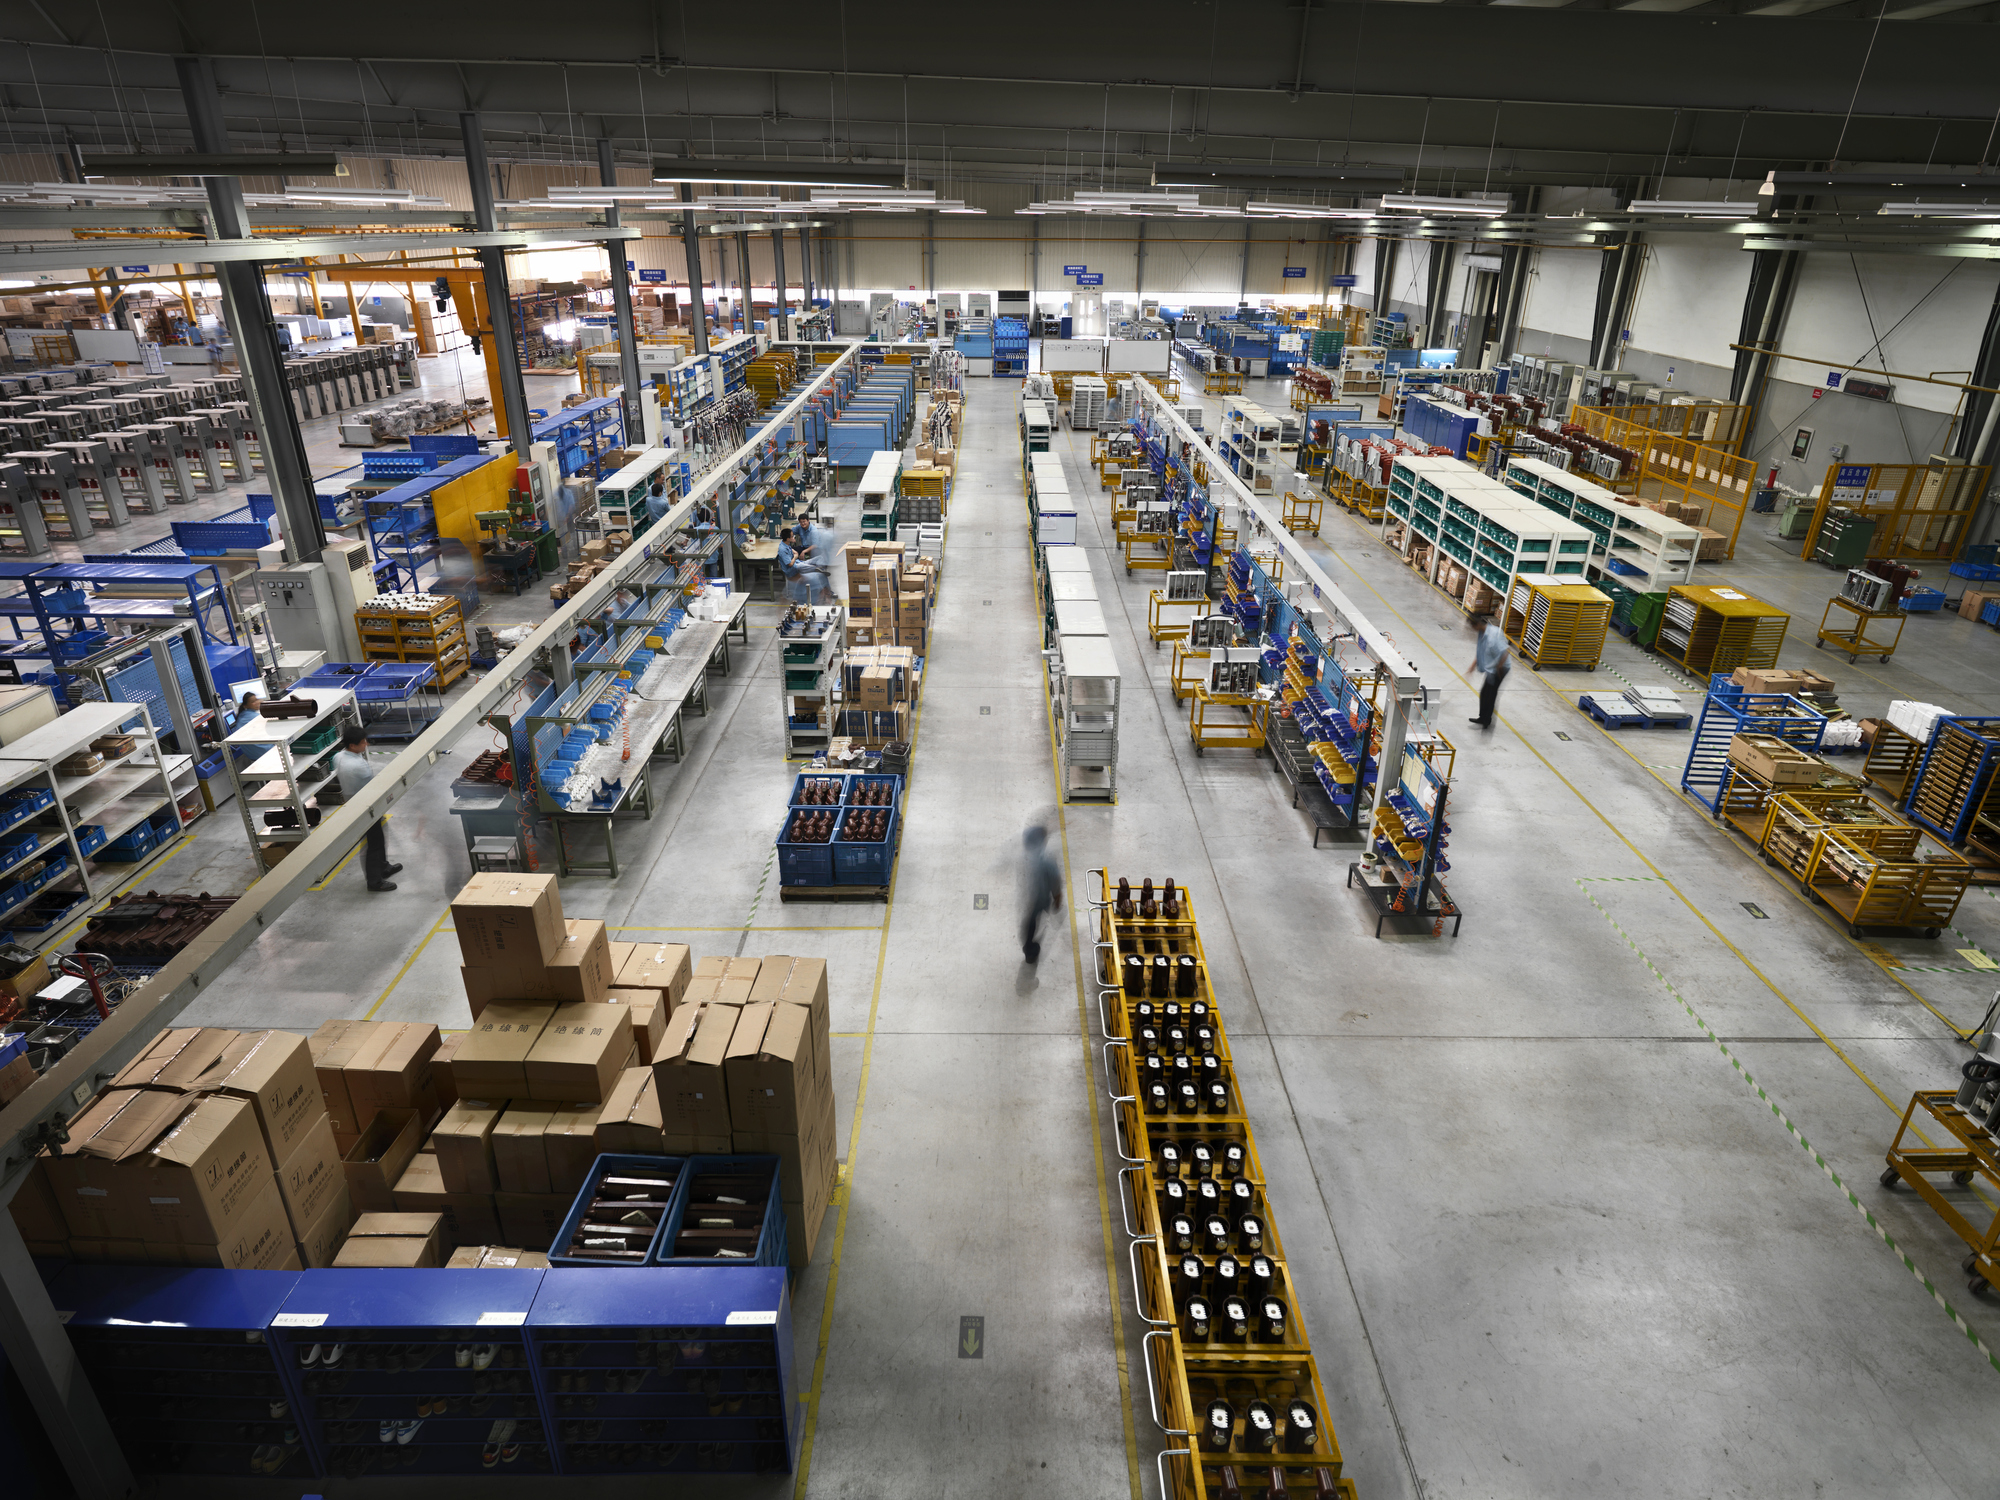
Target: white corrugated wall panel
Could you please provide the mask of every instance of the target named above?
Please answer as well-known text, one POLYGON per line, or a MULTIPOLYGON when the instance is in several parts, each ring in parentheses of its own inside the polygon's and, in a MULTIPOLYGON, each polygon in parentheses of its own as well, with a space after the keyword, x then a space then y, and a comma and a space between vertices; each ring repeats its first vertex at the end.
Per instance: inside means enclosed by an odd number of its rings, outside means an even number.
POLYGON ((1240 224, 1217 223, 1211 224, 1155 224, 1148 232, 1146 295, 1170 302, 1174 299, 1222 299, 1233 304, 1240 292, 1242 273, 1242 230, 1240 224))

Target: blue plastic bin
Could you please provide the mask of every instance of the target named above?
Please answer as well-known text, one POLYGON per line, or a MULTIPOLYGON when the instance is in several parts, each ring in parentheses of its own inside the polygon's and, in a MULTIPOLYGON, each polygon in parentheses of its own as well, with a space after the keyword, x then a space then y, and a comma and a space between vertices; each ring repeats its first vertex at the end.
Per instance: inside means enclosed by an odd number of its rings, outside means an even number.
POLYGON ((900 820, 899 812, 891 809, 884 838, 867 842, 851 841, 843 837, 848 819, 865 810, 856 808, 844 813, 833 844, 833 884, 888 885, 894 859, 900 820))
POLYGON ((787 1227, 783 1201, 779 1159, 773 1155, 728 1155, 687 1157, 676 1190, 676 1205, 657 1242, 654 1265, 749 1265, 785 1268, 789 1260, 787 1227), (693 1202, 705 1174, 740 1175, 767 1173, 769 1183, 762 1228, 754 1254, 747 1260, 732 1257, 721 1261, 706 1255, 676 1256, 672 1251, 691 1210, 697 1207, 693 1202))
POLYGON ((2000 624, 2000 600, 1988 600, 1982 608, 1980 616, 1981 622, 1991 625, 2000 624))
POLYGON ((792 790, 789 804, 790 808, 815 807, 831 810, 837 809, 845 803, 846 789, 837 787, 835 800, 831 802, 813 803, 804 800, 806 784, 810 781, 824 781, 831 780, 837 783, 849 779, 824 772, 805 772, 796 778, 792 790))
POLYGON ((616 1154, 604 1154, 597 1158, 562 1227, 552 1242, 549 1260, 551 1266, 603 1268, 650 1265, 658 1253, 661 1235, 674 1217, 686 1176, 684 1158, 675 1157, 616 1154), (636 1262, 616 1261, 553 1253, 555 1247, 568 1245, 584 1218, 604 1177, 626 1171, 653 1173, 670 1172, 674 1178, 665 1200, 666 1205, 647 1245, 644 1258, 636 1262))
POLYGON ((1911 591, 1904 600, 1903 607, 1906 613, 1940 612, 1945 602, 1945 594, 1940 590, 1932 588, 1918 588, 1911 591))
POLYGON ((795 886, 808 885, 821 886, 835 884, 833 842, 823 843, 790 842, 786 837, 797 812, 788 810, 784 826, 776 843, 780 874, 780 884, 795 886))
POLYGON ((886 805, 899 813, 903 788, 903 779, 900 775, 888 774, 863 774, 850 776, 843 805, 850 807, 869 805, 861 802, 858 796, 861 786, 884 783, 889 783, 892 787, 891 798, 886 805))

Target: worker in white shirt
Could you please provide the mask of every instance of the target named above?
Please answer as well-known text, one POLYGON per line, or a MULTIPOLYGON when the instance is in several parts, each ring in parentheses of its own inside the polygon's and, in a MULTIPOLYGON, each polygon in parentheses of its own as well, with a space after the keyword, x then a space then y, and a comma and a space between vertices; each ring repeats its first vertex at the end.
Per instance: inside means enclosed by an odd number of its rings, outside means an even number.
MULTIPOLYGON (((364 787, 378 772, 368 758, 368 743, 365 730, 355 725, 345 730, 342 750, 336 753, 334 763, 344 801, 350 802, 359 797, 364 787)), ((389 879, 404 867, 399 863, 391 864, 387 856, 384 822, 378 818, 369 827, 365 838, 364 871, 367 889, 372 892, 389 892, 398 887, 389 879)))

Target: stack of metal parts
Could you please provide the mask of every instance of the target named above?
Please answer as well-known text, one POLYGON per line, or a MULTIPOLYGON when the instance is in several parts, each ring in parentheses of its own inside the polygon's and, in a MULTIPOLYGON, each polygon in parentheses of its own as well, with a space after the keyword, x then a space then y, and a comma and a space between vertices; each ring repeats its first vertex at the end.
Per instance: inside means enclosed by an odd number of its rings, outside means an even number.
POLYGON ((404 438, 463 421, 467 412, 466 405, 457 401, 410 398, 361 415, 373 439, 379 441, 404 438))
POLYGON ((1635 711, 1656 718, 1679 718, 1687 713, 1679 694, 1668 688, 1653 686, 1630 686, 1622 695, 1635 711))
POLYGON ((117 896, 107 908, 91 917, 77 946, 80 951, 99 953, 128 964, 162 965, 170 961, 239 899, 234 896, 212 897, 209 892, 164 894, 152 891, 117 896))

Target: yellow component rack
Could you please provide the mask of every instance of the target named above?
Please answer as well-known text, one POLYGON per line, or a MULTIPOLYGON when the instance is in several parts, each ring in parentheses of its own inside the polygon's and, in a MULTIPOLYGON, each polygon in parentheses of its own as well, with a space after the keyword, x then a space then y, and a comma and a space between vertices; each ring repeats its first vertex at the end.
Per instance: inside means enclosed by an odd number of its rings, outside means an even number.
POLYGON ((1599 663, 1613 607, 1611 598, 1588 584, 1535 582, 1517 575, 1508 596, 1502 631, 1519 646, 1522 655, 1537 671, 1549 666, 1581 666, 1593 671, 1599 663))
POLYGON ((1118 1195, 1138 1311, 1147 1324, 1140 1354, 1152 1414, 1169 1441, 1159 1460, 1163 1500, 1206 1500, 1236 1491, 1253 1495, 1275 1467, 1294 1496, 1319 1493, 1323 1481, 1345 1500, 1356 1500, 1301 1314, 1299 1289, 1291 1276, 1197 927, 1186 892, 1148 891, 1149 882, 1117 881, 1097 869, 1095 972, 1119 1168, 1118 1195))
POLYGON ((1715 672, 1727 673, 1738 667, 1775 668, 1790 616, 1784 611, 1733 588, 1722 586, 1672 585, 1654 649, 1661 655, 1680 664, 1702 681, 1715 672))

